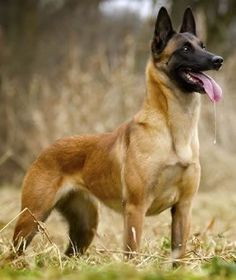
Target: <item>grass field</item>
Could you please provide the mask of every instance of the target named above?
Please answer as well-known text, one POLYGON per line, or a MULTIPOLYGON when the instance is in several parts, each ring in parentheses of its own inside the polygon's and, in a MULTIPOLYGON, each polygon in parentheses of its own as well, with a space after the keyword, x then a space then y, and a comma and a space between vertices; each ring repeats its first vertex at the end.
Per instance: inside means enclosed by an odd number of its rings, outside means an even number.
POLYGON ((100 222, 96 238, 86 254, 78 258, 67 258, 62 253, 66 246, 67 240, 66 226, 62 218, 57 213, 53 213, 45 225, 45 229, 39 233, 23 256, 13 259, 8 258, 11 245, 11 238, 15 221, 10 222, 18 213, 19 209, 20 193, 18 189, 3 186, 0 190, 0 203, 1 207, 0 218, 0 279, 80 279, 100 279, 104 280, 113 279, 143 279, 148 280, 183 279, 236 279, 236 243, 235 239, 236 227, 235 223, 236 215, 236 194, 222 190, 216 190, 209 192, 200 192, 196 199, 193 212, 192 228, 191 235, 188 245, 188 252, 184 261, 184 266, 176 270, 172 270, 170 255, 170 216, 168 211, 158 216, 146 219, 141 250, 132 261, 124 262, 122 255, 122 220, 120 216, 102 206, 100 210, 100 222))

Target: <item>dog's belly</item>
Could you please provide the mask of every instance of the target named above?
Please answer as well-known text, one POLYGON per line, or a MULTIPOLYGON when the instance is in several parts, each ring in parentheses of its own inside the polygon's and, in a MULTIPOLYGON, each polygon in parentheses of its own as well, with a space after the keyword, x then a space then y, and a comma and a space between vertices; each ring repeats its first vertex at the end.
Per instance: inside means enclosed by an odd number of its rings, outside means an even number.
POLYGON ((179 164, 175 164, 177 165, 165 167, 158 177, 156 185, 154 186, 152 190, 150 190, 151 204, 147 212, 147 215, 153 215, 158 214, 165 210, 166 209, 171 207, 178 201, 180 193, 179 184, 180 181, 183 175, 184 169, 186 169, 179 164))
POLYGON ((86 189, 90 191, 95 197, 105 205, 110 208, 118 212, 122 212, 122 186, 119 176, 115 179, 110 176, 110 174, 106 174, 106 176, 101 173, 96 175, 96 179, 90 182, 90 184, 86 186, 86 189))
POLYGON ((122 189, 121 185, 116 184, 116 182, 113 182, 113 184, 101 184, 103 185, 96 184, 97 188, 95 188, 91 191, 91 187, 90 186, 90 190, 94 196, 105 205, 110 208, 118 212, 122 212, 122 207, 123 209, 122 202, 122 189))
POLYGON ((122 199, 111 199, 107 200, 100 200, 103 204, 116 212, 121 213, 123 212, 123 208, 122 199))
MULTIPOLYGON (((163 171, 159 175, 157 179, 157 183, 153 186, 151 190, 148 190, 150 194, 151 205, 148 209, 146 214, 147 216, 154 215, 158 214, 167 209, 171 207, 177 202, 179 198, 180 190, 178 184, 180 181, 186 168, 181 166, 180 164, 175 164, 177 165, 165 167, 163 171)), ((116 190, 113 195, 107 196, 102 197, 101 194, 96 196, 102 203, 109 207, 117 212, 122 213, 123 210, 122 195, 121 193, 122 187, 116 185, 116 190)), ((107 189, 114 189, 107 186, 107 189)))

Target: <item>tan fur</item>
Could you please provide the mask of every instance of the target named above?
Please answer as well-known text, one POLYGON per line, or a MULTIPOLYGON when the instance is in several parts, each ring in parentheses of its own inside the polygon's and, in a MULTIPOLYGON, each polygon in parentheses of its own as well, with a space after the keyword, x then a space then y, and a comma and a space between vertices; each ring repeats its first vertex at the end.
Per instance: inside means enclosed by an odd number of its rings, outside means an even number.
MULTIPOLYGON (((165 66, 166 60, 174 49, 174 44, 171 40, 156 65, 155 60, 150 59, 146 68, 147 91, 143 106, 130 122, 123 124, 113 132, 94 136, 80 136, 65 138, 56 142, 42 153, 30 168, 23 183, 22 208, 28 207, 38 220, 44 221, 54 207, 62 211, 70 225, 70 235, 72 243, 68 248, 67 253, 82 252, 89 246, 97 226, 97 211, 94 196, 110 207, 124 214, 124 249, 131 253, 137 250, 140 245, 144 216, 157 214, 168 208, 172 208, 172 248, 174 258, 181 258, 184 254, 189 231, 192 201, 194 196, 198 189, 200 176, 198 130, 198 123, 200 102, 198 94, 183 94, 162 71, 165 66)), ((37 229, 32 217, 26 211, 18 220, 13 238, 15 246, 19 245, 20 240, 25 239, 28 245, 37 229)))

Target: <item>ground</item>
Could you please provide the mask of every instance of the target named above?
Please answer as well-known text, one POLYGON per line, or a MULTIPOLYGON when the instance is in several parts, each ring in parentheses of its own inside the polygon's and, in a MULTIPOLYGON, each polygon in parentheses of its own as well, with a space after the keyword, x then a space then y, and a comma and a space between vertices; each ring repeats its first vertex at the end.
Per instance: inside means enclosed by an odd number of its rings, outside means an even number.
POLYGON ((20 204, 20 190, 15 188, 6 186, 0 189, 0 279, 80 279, 86 280, 91 279, 143 279, 147 280, 164 279, 236 279, 236 243, 235 239, 236 227, 235 221, 236 217, 236 193, 225 191, 222 186, 222 190, 200 191, 194 203, 191 235, 188 245, 188 251, 184 262, 184 266, 174 271, 171 267, 170 248, 170 211, 166 211, 160 215, 146 219, 141 250, 132 261, 124 262, 122 255, 122 217, 101 205, 100 210, 100 222, 96 237, 87 253, 81 257, 68 258, 63 255, 67 242, 67 229, 62 217, 54 211, 24 255, 13 260, 8 258, 11 245, 11 239, 15 222, 14 218, 18 215, 20 204))

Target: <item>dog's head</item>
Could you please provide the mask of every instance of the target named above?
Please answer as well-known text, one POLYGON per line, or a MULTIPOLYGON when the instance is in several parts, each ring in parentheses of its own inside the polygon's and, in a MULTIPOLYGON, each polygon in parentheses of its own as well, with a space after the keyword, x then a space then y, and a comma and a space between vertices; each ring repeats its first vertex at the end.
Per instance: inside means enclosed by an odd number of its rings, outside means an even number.
POLYGON ((196 92, 203 93, 207 93, 212 101, 218 101, 222 94, 221 88, 219 86, 212 78, 201 72, 209 70, 217 70, 222 66, 223 58, 207 51, 203 43, 196 35, 196 27, 193 14, 190 8, 187 8, 184 13, 183 20, 179 33, 173 30, 171 20, 166 9, 162 7, 159 12, 156 21, 154 35, 151 47, 152 59, 155 66, 156 70, 165 72, 172 81, 185 93, 191 93, 196 92))

